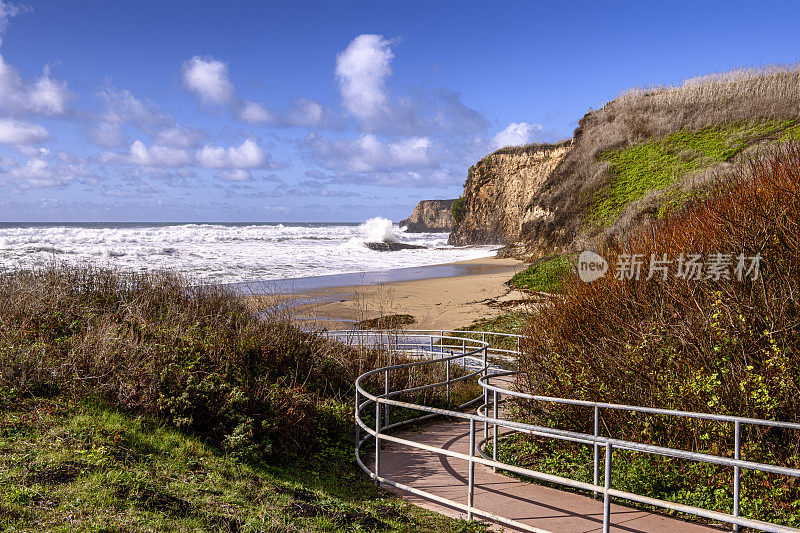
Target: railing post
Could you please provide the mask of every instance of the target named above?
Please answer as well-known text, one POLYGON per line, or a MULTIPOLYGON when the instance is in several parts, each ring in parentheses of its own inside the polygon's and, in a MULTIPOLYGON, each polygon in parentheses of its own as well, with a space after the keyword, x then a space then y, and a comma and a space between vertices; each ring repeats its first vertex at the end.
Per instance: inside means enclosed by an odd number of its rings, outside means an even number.
POLYGON ((355 399, 355 412, 354 410, 355 418, 355 454, 358 458, 359 453, 360 427, 358 423, 359 417, 359 411, 360 403, 359 392, 356 388, 355 399))
MULTIPOLYGON (((596 440, 593 447, 594 456, 593 459, 593 484, 598 486, 599 480, 599 445, 596 440)), ((599 435, 599 406, 595 405, 594 408, 594 434, 595 440, 599 435)), ((597 492, 593 491, 593 496, 597 497, 597 492)))
MULTIPOLYGON (((493 417, 495 421, 493 429, 493 460, 497 462, 498 431, 498 426, 496 421, 498 418, 498 400, 499 396, 497 390, 493 390, 493 417)), ((498 467, 494 466, 492 471, 496 472, 498 467)))
POLYGON ((380 485, 379 479, 380 451, 380 439, 379 439, 381 424, 381 408, 379 398, 376 398, 376 407, 375 436, 375 481, 376 485, 380 485))
POLYGON ((432 355, 433 353, 433 335, 429 335, 429 351, 432 355))
POLYGON ((443 339, 444 335, 444 330, 440 331, 440 341, 439 339, 440 347, 440 352, 444 352, 444 341, 443 339))
MULTIPOLYGON (((451 376, 450 367, 451 359, 448 357, 446 360, 446 397, 447 405, 449 408, 451 401, 451 376)), ((453 355, 452 350, 449 355, 451 356, 453 355)))
MULTIPOLYGON (((488 357, 487 348, 488 347, 484 346, 483 353, 483 377, 488 376, 487 357, 488 357)), ((484 403, 485 407, 484 412, 485 416, 488 416, 489 396, 488 389, 484 388, 484 403)), ((484 440, 488 439, 488 435, 489 425, 488 421, 484 421, 484 440)))
POLYGON ((466 352, 465 343, 465 339, 462 338, 462 354, 463 356, 466 352))
POLYGON ((610 497, 609 490, 611 487, 611 472, 612 450, 612 446, 610 443, 606 443, 605 463, 604 498, 603 525, 603 533, 609 533, 610 529, 610 497))
POLYGON ((475 470, 473 457, 475 452, 475 420, 470 418, 469 459, 468 484, 467 507, 467 519, 472 521, 472 514, 474 491, 474 474, 475 470))
MULTIPOLYGON (((390 405, 387 403, 385 406, 384 427, 390 425, 390 405)), ((388 368, 385 372, 385 394, 388 399, 389 392, 389 373, 388 368)))
POLYGON ((519 356, 521 352, 521 337, 517 336, 517 351, 518 352, 515 354, 519 356))
MULTIPOLYGON (((740 510, 740 480, 741 468, 738 466, 734 466, 734 476, 733 499, 733 515, 738 518, 740 510)), ((741 428, 740 421, 736 419, 734 428, 735 434, 735 459, 740 461, 741 455, 741 428)), ((733 531, 739 531, 740 529, 739 524, 734 524, 733 531)))

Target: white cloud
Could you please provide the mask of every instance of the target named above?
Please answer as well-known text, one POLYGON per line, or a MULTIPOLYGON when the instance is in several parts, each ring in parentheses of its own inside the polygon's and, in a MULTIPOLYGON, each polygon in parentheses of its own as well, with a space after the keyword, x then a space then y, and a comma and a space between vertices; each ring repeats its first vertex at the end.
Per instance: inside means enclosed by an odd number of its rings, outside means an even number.
POLYGON ((31 109, 36 113, 50 115, 63 115, 67 113, 69 109, 72 94, 67 88, 67 83, 63 81, 58 81, 51 78, 49 67, 45 67, 42 77, 29 89, 28 101, 31 109))
POLYGON ((331 140, 312 134, 306 138, 306 146, 310 149, 312 158, 322 166, 329 169, 363 173, 375 172, 388 169, 429 168, 435 167, 437 163, 430 139, 423 137, 408 138, 392 142, 384 142, 370 134, 364 135, 355 140, 331 140))
POLYGON ((189 127, 182 127, 176 124, 172 124, 159 130, 154 133, 155 140, 160 144, 175 148, 183 148, 185 149, 197 147, 199 143, 204 135, 202 131, 189 127))
POLYGON ((68 90, 66 82, 53 79, 50 75, 50 69, 46 66, 41 77, 34 82, 28 82, 22 79, 17 69, 8 63, 0 55, 0 109, 12 115, 36 114, 41 115, 64 115, 69 112, 71 102, 74 97, 73 93, 68 90))
POLYGON ((79 178, 89 181, 92 175, 84 160, 78 157, 60 153, 55 158, 48 150, 40 150, 32 157, 28 158, 23 166, 12 160, 4 162, 5 169, 0 174, 0 178, 10 186, 19 189, 59 187, 79 178))
POLYGON ((335 72, 339 83, 344 104, 350 113, 362 120, 372 120, 388 112, 389 101, 385 87, 386 80, 391 74, 390 62, 392 58, 391 41, 384 39, 382 35, 362 34, 353 39, 345 50, 337 55, 337 59, 335 72))
POLYGON ((128 161, 133 164, 148 167, 180 167, 185 166, 191 163, 192 159, 187 151, 160 145, 153 145, 148 147, 142 142, 138 140, 131 145, 128 157, 128 161))
POLYGON ((9 19, 29 11, 28 7, 23 5, 0 1, 0 44, 2 44, 2 37, 9 25, 9 19))
POLYGON ((266 153, 251 139, 247 139, 239 147, 230 147, 226 148, 212 145, 206 145, 197 152, 197 159, 201 166, 207 168, 230 169, 234 169, 257 168, 266 166, 269 159, 266 153))
POLYGON ((253 181, 252 175, 249 170, 241 169, 234 169, 230 170, 226 170, 220 171, 215 174, 215 177, 222 180, 232 182, 248 182, 253 181))
POLYGON ((89 135, 94 143, 107 148, 116 148, 128 145, 129 141, 125 131, 125 125, 132 125, 154 138, 156 144, 174 148, 196 148, 206 135, 202 130, 177 124, 171 115, 158 111, 154 105, 138 99, 129 90, 120 90, 110 85, 106 85, 98 92, 97 96, 103 104, 104 110, 90 127, 89 135))
POLYGON ((236 91, 229 78, 227 64, 212 58, 204 58, 197 55, 183 63, 182 68, 183 81, 187 88, 195 93, 201 99, 202 103, 210 105, 221 105, 232 104, 236 98, 236 91))
POLYGON ((531 143, 536 135, 541 133, 543 128, 540 124, 530 124, 523 121, 518 123, 511 123, 503 130, 497 133, 493 138, 493 145, 497 148, 509 146, 519 146, 531 143))
POLYGON ((0 119, 0 143, 5 144, 15 144, 22 145, 37 144, 51 139, 49 132, 42 126, 35 124, 8 119, 0 119))
POLYGON ((239 118, 247 122, 255 124, 275 121, 275 116, 273 112, 261 104, 248 100, 243 100, 238 111, 239 118))

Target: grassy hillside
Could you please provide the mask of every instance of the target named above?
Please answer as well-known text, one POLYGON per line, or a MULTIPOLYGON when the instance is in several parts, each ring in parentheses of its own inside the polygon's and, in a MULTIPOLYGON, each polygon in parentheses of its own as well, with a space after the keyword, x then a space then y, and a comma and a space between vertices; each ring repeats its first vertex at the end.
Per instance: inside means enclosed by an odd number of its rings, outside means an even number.
POLYGON ((568 154, 549 176, 540 191, 531 201, 522 233, 528 256, 539 257, 586 246, 587 242, 621 239, 644 218, 660 216, 666 207, 680 205, 693 191, 706 186, 721 176, 731 177, 754 150, 799 138, 800 70, 794 66, 740 70, 688 80, 680 86, 631 90, 597 110, 590 111, 580 121, 568 154))
MULTIPOLYGON (((718 181, 660 219, 628 233, 624 242, 599 249, 611 266, 611 274, 587 284, 572 275, 564 278, 564 297, 532 318, 520 363, 522 390, 541 395, 800 422, 800 143, 753 159, 741 174, 718 181), (715 253, 731 254, 727 278, 678 279, 676 259, 682 254, 701 254, 706 262, 715 253), (639 279, 617 279, 612 273, 622 255, 640 254, 645 263, 639 279), (738 255, 761 257, 759 276, 735 274, 738 255), (673 261, 668 276, 647 277, 650 256, 661 258, 665 253, 673 261)), ((731 512, 731 469, 695 465, 632 454, 621 462, 620 484, 673 500, 731 512)), ((732 457, 732 426, 724 424, 610 412, 604 414, 602 434, 732 457)), ((747 472, 743 474, 742 515, 798 526, 800 518, 800 486, 795 479, 747 472)), ((743 434, 743 458, 800 467, 798 432, 747 427, 743 434)), ((564 448, 550 449, 540 441, 522 438, 512 450, 519 457, 552 470, 573 469, 585 478, 587 459, 564 448), (554 454, 572 458, 561 462, 550 460, 554 454)), ((592 433, 592 411, 568 406, 553 407, 530 402, 521 406, 527 420, 592 433)))
MULTIPOLYGON (((0 529, 71 531, 373 531, 466 531, 480 527, 445 519, 401 503, 365 480, 352 457, 354 378, 364 371, 386 364, 385 353, 352 349, 298 329, 268 310, 248 308, 238 296, 219 287, 198 285, 170 273, 128 274, 97 268, 54 265, 40 269, 0 274, 0 529)), ((419 371, 414 379, 429 379, 419 371)))
POLYGON ((345 458, 328 455, 324 461, 311 461, 284 466, 240 461, 197 438, 178 431, 153 418, 132 415, 94 402, 77 402, 64 398, 18 398, 5 389, 0 420, 0 529, 14 531, 267 531, 278 532, 321 531, 466 531, 477 528, 424 511, 405 503, 358 476, 345 458))

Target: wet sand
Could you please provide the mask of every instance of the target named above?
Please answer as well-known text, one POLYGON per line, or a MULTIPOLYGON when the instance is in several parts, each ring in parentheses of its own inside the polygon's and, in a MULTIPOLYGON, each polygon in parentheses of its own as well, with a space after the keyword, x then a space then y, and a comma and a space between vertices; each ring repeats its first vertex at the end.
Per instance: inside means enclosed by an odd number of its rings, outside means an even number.
POLYGON ((409 329, 448 329, 466 326, 478 319, 492 317, 501 313, 500 303, 524 299, 523 294, 504 285, 515 273, 526 268, 528 264, 512 259, 483 258, 450 264, 399 269, 370 273, 327 276, 251 284, 238 289, 251 294, 268 294, 258 300, 272 299, 273 305, 284 307, 297 322, 312 328, 349 328, 354 322, 394 314, 410 314, 417 320, 409 329))

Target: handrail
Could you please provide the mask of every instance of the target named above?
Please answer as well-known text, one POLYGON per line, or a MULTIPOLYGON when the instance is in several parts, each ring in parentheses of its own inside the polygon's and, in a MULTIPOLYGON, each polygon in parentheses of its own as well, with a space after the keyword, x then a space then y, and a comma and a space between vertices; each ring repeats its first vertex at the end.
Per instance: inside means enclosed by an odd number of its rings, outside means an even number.
POLYGON ((610 531, 610 498, 614 497, 732 524, 735 531, 742 527, 774 532, 800 532, 796 529, 739 516, 740 476, 743 469, 800 477, 800 470, 741 459, 741 429, 744 424, 800 430, 800 424, 752 418, 532 395, 493 383, 492 379, 513 377, 517 373, 493 367, 489 359, 489 354, 520 354, 523 335, 457 330, 341 330, 322 333, 342 340, 358 339, 359 346, 372 339, 373 346, 422 359, 417 361, 377 368, 364 373, 356 379, 355 419, 356 423, 355 452, 357 463, 376 483, 389 485, 465 511, 468 518, 479 515, 503 524, 530 531, 543 531, 529 525, 475 507, 473 503, 475 463, 539 480, 603 494, 604 504, 603 532, 610 531), (685 505, 611 488, 612 453, 614 449, 630 450, 649 454, 732 467, 734 498, 732 514, 685 505), (598 428, 602 410, 615 410, 734 423, 735 458, 731 458, 602 436, 598 428), (468 461, 467 505, 380 476, 380 441, 393 442, 468 461), (594 476, 591 484, 497 461, 498 428, 544 437, 591 445, 594 449, 594 476), (514 398, 594 408, 594 433, 590 434, 507 420, 499 416, 498 406, 510 398, 514 398), (468 455, 387 434, 391 430, 439 416, 468 420, 470 424, 470 446, 468 455), (395 400, 401 394, 445 386, 449 405, 451 384, 476 377, 482 393, 452 410, 395 400), (446 380, 390 391, 390 373, 398 370, 442 363, 446 364, 446 380), (423 413, 418 417, 389 424, 389 406, 404 408, 423 413), (373 394, 364 388, 364 380, 382 373, 384 377, 384 392, 373 394), (362 447, 371 438, 375 444, 374 471, 361 460, 362 447), (486 336, 516 339, 517 350, 492 348, 486 336), (362 419, 363 412, 371 405, 375 408, 375 428, 369 427, 362 419), (599 449, 605 448, 604 481, 600 484, 599 449), (467 371, 463 376, 453 377, 450 370, 453 363, 463 366, 467 371), (484 424, 484 438, 476 443, 476 423, 484 424), (486 454, 490 424, 492 428, 492 458, 486 454), (460 410, 482 401, 475 415, 460 410), (481 336, 480 341, 463 335, 481 336))

